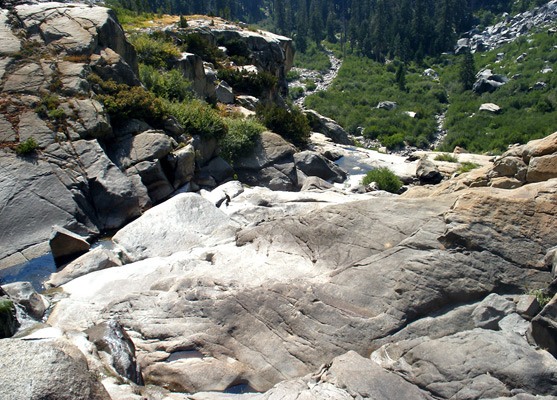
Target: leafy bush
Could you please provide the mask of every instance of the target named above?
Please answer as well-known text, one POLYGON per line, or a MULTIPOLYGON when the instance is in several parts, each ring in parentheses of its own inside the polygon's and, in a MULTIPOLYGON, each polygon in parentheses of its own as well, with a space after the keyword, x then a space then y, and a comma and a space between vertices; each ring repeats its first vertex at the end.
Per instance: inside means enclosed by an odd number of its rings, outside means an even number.
POLYGON ((290 70, 286 75, 286 79, 289 83, 290 82, 294 81, 300 78, 300 74, 298 71, 290 70))
POLYGON ((135 48, 140 62, 158 68, 167 68, 170 60, 180 56, 181 53, 178 47, 170 41, 162 37, 156 37, 145 34, 135 34, 130 36, 130 41, 135 48))
POLYGON ((184 42, 181 47, 182 51, 187 51, 195 54, 201 57, 205 61, 215 64, 219 61, 225 59, 225 55, 222 51, 205 39, 198 33, 190 33, 181 38, 184 42))
POLYGON ((295 100, 303 96, 305 91, 304 90, 302 87, 293 87, 295 88, 291 88, 289 92, 290 96, 291 99, 295 100))
POLYGON ((440 161, 444 161, 453 163, 457 163, 458 161, 458 159, 450 154, 440 154, 435 157, 435 160, 440 161))
POLYGON ((310 126, 307 118, 299 109, 295 108, 291 110, 286 110, 274 105, 265 105, 259 104, 256 109, 256 116, 267 128, 281 136, 298 147, 303 148, 307 145, 310 134, 310 126))
POLYGON ((310 91, 314 91, 317 87, 316 83, 313 80, 309 79, 305 79, 304 82, 306 86, 306 90, 310 91))
POLYGON ((460 173, 465 173, 470 171, 479 167, 479 165, 471 162, 462 162, 461 165, 461 167, 456 171, 460 173))
POLYGON ((30 137, 23 143, 21 143, 15 147, 15 151, 17 155, 22 156, 26 155, 35 151, 39 147, 35 140, 31 137, 30 137))
POLYGON ((229 119, 226 121, 229 128, 228 132, 220 142, 220 156, 232 165, 234 165, 234 162, 239 159, 250 154, 254 147, 256 142, 260 135, 266 128, 253 119, 229 119))
POLYGON ((377 182, 379 189, 382 190, 397 194, 402 186, 402 183, 398 177, 391 171, 386 167, 380 167, 372 170, 368 172, 362 181, 362 185, 368 185, 373 182, 377 182))
POLYGON ((219 79, 226 81, 235 91, 248 94, 255 96, 260 96, 265 92, 271 90, 276 84, 278 80, 275 76, 265 72, 261 72, 257 73, 239 70, 239 69, 226 68, 218 71, 217 75, 219 79))
POLYGON ((162 71, 157 71, 154 67, 140 63, 139 68, 139 72, 140 78, 146 88, 157 96, 170 100, 182 101, 193 97, 191 82, 184 78, 182 74, 178 70, 162 71))
POLYGON ((251 53, 245 41, 237 38, 226 40, 224 35, 220 35, 217 39, 217 43, 221 46, 226 47, 227 51, 227 55, 238 65, 244 65, 248 64, 251 56, 251 53))
POLYGON ((173 115, 184 128, 187 134, 192 135, 197 135, 205 137, 212 137, 219 139, 224 138, 228 131, 228 127, 226 123, 219 113, 207 104, 197 100, 192 100, 188 102, 166 102, 165 110, 168 114, 173 115))
POLYGON ((119 84, 111 80, 103 80, 95 74, 90 74, 88 79, 97 94, 96 98, 104 105, 105 109, 116 121, 128 118, 135 118, 144 120, 157 126, 164 114, 163 104, 162 100, 142 87, 131 87, 125 84, 119 84))

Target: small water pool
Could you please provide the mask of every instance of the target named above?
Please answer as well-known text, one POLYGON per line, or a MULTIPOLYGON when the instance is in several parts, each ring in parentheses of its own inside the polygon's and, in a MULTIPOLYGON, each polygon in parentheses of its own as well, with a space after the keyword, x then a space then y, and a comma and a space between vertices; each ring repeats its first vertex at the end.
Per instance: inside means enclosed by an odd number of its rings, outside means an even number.
POLYGON ((42 256, 8 268, 0 270, 0 282, 4 284, 22 281, 29 281, 37 292, 45 291, 44 282, 48 280, 51 274, 57 271, 54 259, 51 253, 48 253, 42 256))

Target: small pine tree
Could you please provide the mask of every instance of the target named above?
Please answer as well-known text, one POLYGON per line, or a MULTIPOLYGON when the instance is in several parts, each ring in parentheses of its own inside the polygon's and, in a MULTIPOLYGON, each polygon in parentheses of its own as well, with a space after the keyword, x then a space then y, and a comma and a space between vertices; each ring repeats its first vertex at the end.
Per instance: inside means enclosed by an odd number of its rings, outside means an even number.
POLYGON ((406 90, 405 83, 406 85, 406 80, 405 76, 406 72, 405 71, 404 64, 401 63, 398 68, 395 75, 395 81, 397 82, 398 86, 401 91, 405 91, 406 90))
POLYGON ((467 50, 460 65, 460 70, 459 72, 460 76, 460 80, 463 86, 464 90, 471 90, 475 82, 475 68, 474 59, 472 53, 468 50, 467 50))
POLYGON ((188 25, 186 17, 184 15, 180 15, 179 26, 179 27, 183 29, 188 27, 188 25))

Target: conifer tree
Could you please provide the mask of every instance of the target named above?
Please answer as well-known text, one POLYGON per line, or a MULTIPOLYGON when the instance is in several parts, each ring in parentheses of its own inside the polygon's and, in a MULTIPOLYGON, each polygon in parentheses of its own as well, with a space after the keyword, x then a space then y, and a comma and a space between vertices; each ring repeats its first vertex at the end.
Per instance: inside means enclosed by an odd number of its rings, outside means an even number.
POLYGON ((406 85, 406 80, 405 76, 406 74, 404 64, 401 63, 398 68, 395 75, 395 80, 398 86, 401 91, 405 91, 406 90, 405 83, 406 85))
POLYGON ((475 82, 475 68, 474 59, 472 54, 469 49, 468 49, 463 56, 460 66, 460 80, 464 90, 471 90, 475 82))

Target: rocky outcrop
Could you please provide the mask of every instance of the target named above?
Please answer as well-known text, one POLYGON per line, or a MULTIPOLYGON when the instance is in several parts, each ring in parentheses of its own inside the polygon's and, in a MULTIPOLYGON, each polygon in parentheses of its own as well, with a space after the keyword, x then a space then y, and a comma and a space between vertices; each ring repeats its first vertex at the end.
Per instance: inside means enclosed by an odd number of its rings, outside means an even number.
POLYGON ((474 84, 472 90, 474 93, 481 94, 486 92, 490 93, 494 91, 501 86, 509 82, 509 79, 501 75, 493 74, 490 69, 486 69, 477 73, 476 76, 477 81, 474 84))
POLYGON ((532 28, 541 29, 552 25, 557 17, 557 1, 553 0, 533 10, 518 14, 513 17, 506 14, 503 20, 495 25, 487 27, 484 31, 480 32, 479 30, 475 29, 465 34, 463 39, 459 40, 455 48, 455 53, 460 54, 470 48, 471 52, 482 51, 489 51, 500 47, 515 40, 519 37, 523 36, 529 32, 532 28))
MULTIPOLYGON (((364 201, 325 206, 302 196, 318 196, 309 192, 292 193, 291 207, 280 207, 258 192, 249 190, 220 205, 220 210, 191 194, 187 200, 199 203, 196 219, 215 214, 214 224, 200 223, 210 231, 210 245, 192 241, 176 247, 184 232, 158 234, 154 220, 166 227, 184 213, 177 204, 187 198, 176 198, 176 211, 169 214, 160 206, 142 218, 122 232, 129 240, 117 242, 138 262, 89 274, 63 285, 69 297, 59 302, 48 323, 65 330, 86 328, 92 318, 98 321, 116 317, 132 333, 145 379, 176 391, 222 390, 244 381, 257 390, 267 390, 280 381, 305 375, 351 350, 363 355, 387 345, 386 337, 409 353, 388 353, 397 364, 380 366, 399 375, 406 364, 411 390, 421 389, 425 398, 448 398, 459 392, 463 398, 492 393, 488 388, 501 388, 516 378, 516 385, 508 389, 519 388, 527 393, 553 395, 554 362, 548 354, 532 349, 524 337, 491 330, 499 325, 523 331, 512 301, 491 297, 461 312, 451 325, 435 320, 430 326, 445 330, 435 339, 394 336, 403 330, 419 332, 411 323, 437 314, 448 320, 450 312, 465 303, 473 304, 495 292, 513 294, 525 287, 543 287, 551 273, 538 265, 556 239, 552 223, 556 197, 545 194, 554 189, 553 180, 513 190, 469 189, 453 194, 421 199, 372 197, 364 201), (550 366, 540 376, 527 368, 519 379, 515 373, 530 361, 550 366), (421 368, 423 364, 434 363, 444 370, 432 382, 421 368), (489 366, 494 354, 482 349, 482 343, 493 343, 493 352, 501 355, 499 363, 489 366), (152 239, 131 241, 145 231, 140 224, 151 227, 152 239), (448 352, 455 357, 442 364, 432 357, 448 352), (179 351, 195 352, 185 358, 168 358, 179 351), (463 358, 475 366, 468 372, 461 370, 463 358), (474 359, 468 360, 464 355, 476 348, 474 359), (518 369, 503 369, 512 362, 518 369), (466 394, 467 381, 474 393, 466 394), (445 350, 435 354, 435 345, 445 350)), ((373 385, 374 390, 388 390, 378 383, 373 385)), ((197 223, 186 222, 186 226, 196 229, 197 223)), ((380 376, 398 377, 377 370, 380 376)))

